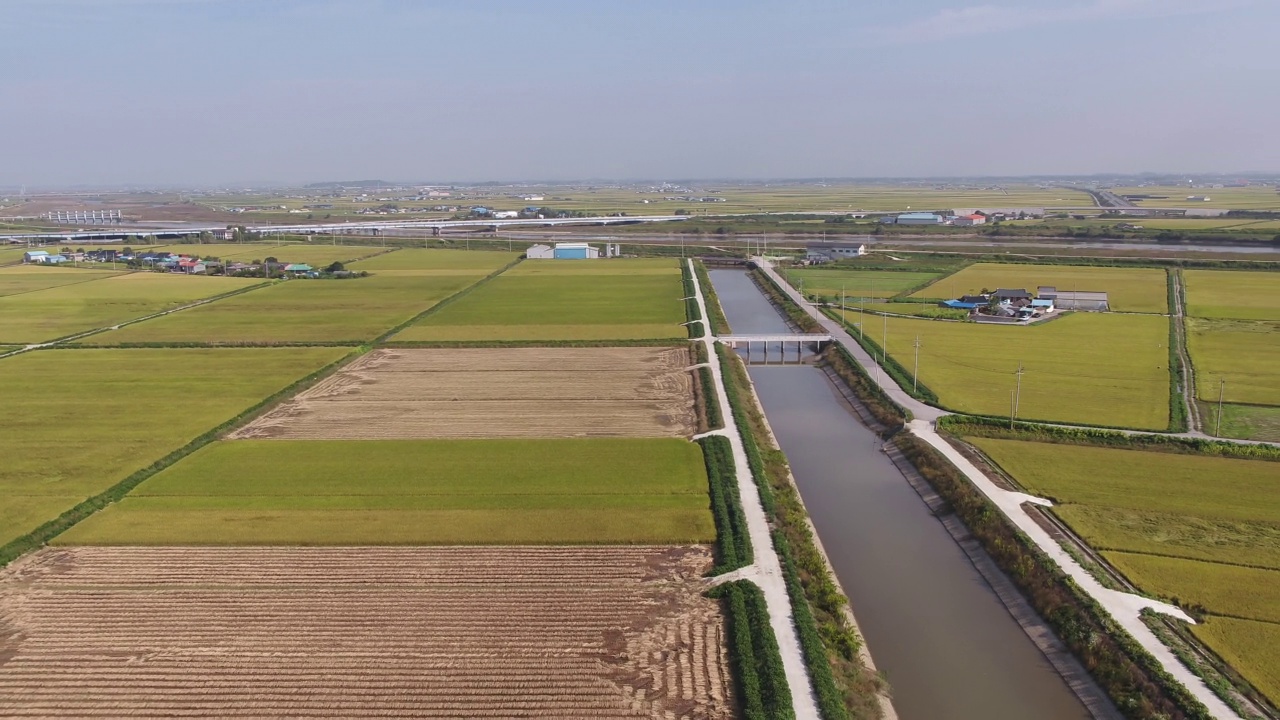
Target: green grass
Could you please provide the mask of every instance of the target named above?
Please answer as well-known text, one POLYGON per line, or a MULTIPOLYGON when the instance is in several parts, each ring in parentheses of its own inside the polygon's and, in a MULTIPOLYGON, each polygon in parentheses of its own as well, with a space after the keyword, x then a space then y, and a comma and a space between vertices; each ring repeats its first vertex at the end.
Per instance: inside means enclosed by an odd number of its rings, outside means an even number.
POLYGON ((102 346, 129 343, 198 343, 361 342, 373 339, 480 279, 478 274, 441 276, 382 274, 341 280, 291 280, 188 310, 87 338, 81 344, 102 346))
POLYGON ((1220 270, 1184 270, 1187 313, 1194 317, 1251 320, 1265 320, 1280 321, 1280 272, 1259 272, 1220 270))
MULTIPOLYGON (((1033 494, 1043 495, 1065 503, 1127 509, 1238 521, 1280 524, 1280 462, 1150 452, 1134 450, 1029 442, 987 438, 970 438, 970 442, 983 450, 1033 494)), ((1104 541, 1103 546, 1117 547, 1104 541)))
MULTIPOLYGON (((1135 205, 1158 208, 1175 207, 1194 207, 1261 210, 1280 210, 1280 195, 1274 187, 1262 186, 1222 188, 1190 188, 1183 186, 1154 186, 1150 187, 1121 187, 1113 188, 1113 192, 1123 195, 1152 195, 1156 198, 1135 200, 1135 205), (1201 196, 1210 197, 1209 201, 1187 201, 1187 196, 1201 196)), ((1138 223, 1146 225, 1145 220, 1138 223)))
POLYGON ((939 277, 938 273, 859 270, 854 269, 790 269, 782 271, 790 283, 797 288, 802 284, 807 295, 817 294, 838 300, 843 290, 846 300, 861 297, 888 298, 939 277))
POLYGON ((82 523, 58 539, 63 544, 387 544, 590 543, 707 542, 715 538, 701 449, 696 444, 676 439, 543 440, 228 441, 211 444, 143 483, 123 501, 82 523))
POLYGON ((1209 617, 1206 621, 1191 628, 1192 633, 1211 648, 1225 661, 1262 693, 1274 702, 1280 697, 1280 624, 1258 622, 1220 617, 1209 617))
POLYGON ((0 343, 36 343, 117 324, 253 285, 262 280, 190 276, 174 274, 132 273, 88 282, 41 290, 0 298, 0 343))
MULTIPOLYGON (((1008 416, 1019 363, 1024 367, 1019 418, 1163 430, 1168 426, 1168 320, 1162 317, 1118 314, 1077 313, 1035 326, 988 325, 899 318, 887 318, 888 352, 911 374, 917 335, 920 339, 919 381, 934 391, 943 405, 961 412, 1008 416)), ((880 344, 886 320, 867 315, 865 330, 869 338, 880 344)), ((847 314, 848 322, 858 323, 857 312, 847 314)))
POLYGON ((1193 626, 1191 630, 1274 702, 1280 700, 1274 680, 1280 663, 1280 642, 1258 642, 1260 636, 1280 641, 1280 602, 1280 462, 984 438, 967 438, 1030 491, 1059 501, 1053 511, 1094 548, 1101 550, 1105 559, 1145 593, 1164 597, 1209 614, 1206 624, 1193 626), (1246 626, 1221 615, 1264 621, 1246 626))
MULTIPOLYGON (((1259 440, 1276 443, 1280 443, 1280 407, 1230 404, 1224 402, 1222 409, 1221 437, 1259 440)), ((1205 432, 1215 433, 1218 407, 1215 402, 1201 403, 1201 412, 1205 432)))
POLYGON ((0 545, 22 535, 86 498, 99 493, 282 388, 342 356, 348 349, 326 348, 285 349, 51 350, 32 352, 5 359, 0 385, 5 410, 0 416, 0 530, 0 545))
POLYGON ((532 260, 524 262, 392 337, 399 341, 563 340, 620 340, 687 337, 681 275, 678 266, 671 260, 621 260, 575 261, 532 260))
POLYGON ((1189 318, 1187 342, 1196 373, 1197 395, 1202 401, 1217 403, 1221 381, 1226 380, 1222 389, 1225 402, 1265 405, 1280 405, 1280 322, 1213 320, 1189 318))
POLYGON ((92 281, 113 276, 117 274, 109 271, 90 270, 52 266, 48 267, 33 265, 18 265, 0 268, 0 297, 11 296, 40 290, 92 281))
POLYGON ((1108 292, 1111 310, 1129 312, 1168 313, 1166 273, 1161 269, 977 263, 932 284, 910 296, 916 298, 954 298, 966 294, 975 294, 984 289, 994 290, 998 288, 1023 288, 1034 294, 1038 286, 1055 286, 1058 290, 1103 291, 1108 292))

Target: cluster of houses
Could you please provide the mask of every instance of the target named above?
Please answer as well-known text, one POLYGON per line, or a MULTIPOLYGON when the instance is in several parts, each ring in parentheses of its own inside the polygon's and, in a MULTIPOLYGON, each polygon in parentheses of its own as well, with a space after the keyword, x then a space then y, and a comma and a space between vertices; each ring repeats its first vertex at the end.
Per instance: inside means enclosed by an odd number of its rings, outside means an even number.
MULTIPOLYGON (((202 274, 249 274, 260 273, 263 269, 263 263, 248 263, 210 259, 202 259, 198 256, 160 251, 120 252, 113 249, 52 253, 42 250, 31 250, 24 253, 23 263, 55 265, 76 262, 120 262, 156 271, 195 275, 202 274)), ((319 277, 319 271, 306 263, 291 263, 271 262, 268 273, 280 273, 295 277, 319 277)))
POLYGON ((940 306, 953 309, 968 310, 972 319, 985 322, 1028 322, 1043 319, 1058 310, 1068 310, 1104 312, 1109 310, 1108 292, 1065 290, 1060 290, 1052 286, 1039 286, 1035 295, 1024 289, 999 289, 975 295, 966 295, 956 299, 943 301, 940 306))
POLYGON ((984 208, 954 209, 950 214, 926 212, 914 212, 883 216, 880 221, 882 224, 971 227, 993 222, 1042 217, 1046 214, 1044 208, 984 208))

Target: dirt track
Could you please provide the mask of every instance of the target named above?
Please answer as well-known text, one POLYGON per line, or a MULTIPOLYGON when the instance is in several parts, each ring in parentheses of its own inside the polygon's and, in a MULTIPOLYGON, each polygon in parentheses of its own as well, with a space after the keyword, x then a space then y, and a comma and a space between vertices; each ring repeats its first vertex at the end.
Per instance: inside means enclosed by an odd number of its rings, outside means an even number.
POLYGON ((685 348, 537 348, 376 350, 231 435, 230 438, 371 439, 503 437, 688 437, 696 428, 689 354, 685 348))
POLYGON ((157 717, 544 717, 548 718, 729 717, 733 709, 722 619, 718 605, 700 595, 700 575, 711 563, 706 547, 543 548, 46 548, 17 562, 0 575, 0 716, 157 717))

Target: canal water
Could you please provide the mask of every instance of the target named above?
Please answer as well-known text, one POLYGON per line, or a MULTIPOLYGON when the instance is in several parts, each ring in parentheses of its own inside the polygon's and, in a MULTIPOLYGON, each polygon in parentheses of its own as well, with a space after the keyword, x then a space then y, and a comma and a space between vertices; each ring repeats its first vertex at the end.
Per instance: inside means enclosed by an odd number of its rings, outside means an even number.
MULTIPOLYGON (((750 366, 749 371, 768 419, 789 462, 814 524, 854 610, 874 660, 891 685, 894 706, 903 720, 1073 720, 1091 717, 1015 621, 965 555, 880 448, 881 441, 849 412, 822 371, 809 365, 795 365, 750 366)), ((711 280, 735 334, 787 332, 785 321, 742 270, 711 270, 711 280)))

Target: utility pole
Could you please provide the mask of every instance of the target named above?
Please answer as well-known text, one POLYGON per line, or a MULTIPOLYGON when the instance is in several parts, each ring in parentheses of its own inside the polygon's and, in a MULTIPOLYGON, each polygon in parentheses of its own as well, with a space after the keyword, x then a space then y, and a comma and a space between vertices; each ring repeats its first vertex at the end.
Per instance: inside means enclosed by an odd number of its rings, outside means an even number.
POLYGON ((845 285, 846 284, 842 283, 841 302, 841 325, 843 328, 846 324, 846 318, 845 316, 846 310, 845 306, 846 302, 845 289, 845 285))
POLYGON ((1013 390, 1011 390, 1011 412, 1009 426, 1011 431, 1013 429, 1014 425, 1015 403, 1016 404, 1015 394, 1013 390))
POLYGON ((1017 381, 1013 414, 1016 418, 1020 402, 1020 395, 1021 381, 1024 370, 1021 360, 1016 373, 1017 381))
POLYGON ((1222 417, 1223 402, 1225 387, 1225 379, 1220 379, 1220 392, 1219 396, 1217 416, 1214 436, 1221 436, 1220 430, 1222 417))
POLYGON ((919 351, 921 343, 919 336, 917 334, 914 344, 915 355, 914 359, 913 380, 913 394, 916 394, 918 382, 919 351))

